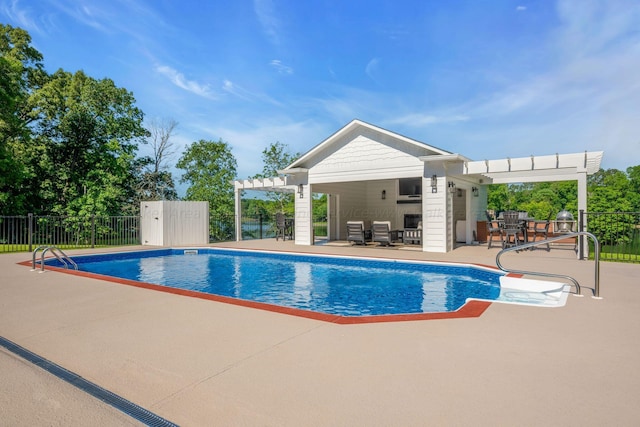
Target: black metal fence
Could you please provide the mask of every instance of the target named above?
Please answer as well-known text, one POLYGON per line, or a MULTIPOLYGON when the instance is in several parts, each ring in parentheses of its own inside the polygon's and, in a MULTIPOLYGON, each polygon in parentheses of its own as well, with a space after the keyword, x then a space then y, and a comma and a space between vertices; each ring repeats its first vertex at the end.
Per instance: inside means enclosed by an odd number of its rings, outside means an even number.
MULTIPOLYGON (((141 243, 140 228, 140 216, 114 216, 106 217, 92 216, 80 217, 58 216, 41 216, 29 214, 25 216, 0 216, 0 253, 5 252, 31 251, 40 245, 55 245, 62 248, 87 248, 111 246, 137 245, 141 243)), ((601 259, 606 260, 640 263, 640 212, 591 212, 579 211, 578 230, 590 232, 597 237, 601 245, 601 259)), ((256 217, 242 217, 242 240, 274 238, 276 234, 275 217, 260 215, 256 217)), ((210 217, 210 242, 235 241, 235 217, 231 215, 218 215, 210 217)), ((315 237, 327 236, 327 218, 319 217, 313 220, 315 237)), ((589 240, 589 254, 583 254, 593 256, 593 243, 589 240)))
MULTIPOLYGON (((115 216, 105 217, 93 216, 81 217, 59 216, 42 216, 30 214, 23 216, 0 216, 0 252, 21 252, 32 251, 40 245, 54 245, 64 249, 135 245, 141 244, 140 225, 140 216, 115 216)), ((275 217, 262 215, 255 217, 242 217, 242 240, 274 238, 276 234, 275 217)), ((209 239, 211 243, 235 240, 235 215, 211 215, 210 220, 210 235, 209 239)), ((326 218, 314 218, 314 235, 318 237, 327 236, 326 218)))
MULTIPOLYGON (((597 237, 600 244, 600 256, 602 260, 609 260, 614 261, 640 263, 640 212, 586 212, 582 210, 579 213, 579 231, 586 231, 592 233, 597 237)), ((589 257, 593 256, 594 249, 592 240, 588 238, 589 242, 589 257)))
POLYGON ((140 218, 136 216, 111 216, 107 217, 95 216, 78 217, 62 216, 41 216, 30 214, 25 216, 0 216, 0 252, 10 252, 31 251, 41 245, 53 245, 63 248, 89 248, 107 246, 140 245, 140 218))
MULTIPOLYGON (((249 240, 275 238, 277 229, 276 227, 275 216, 263 215, 259 215, 254 217, 242 217, 242 240, 249 240)), ((226 216, 212 215, 210 219, 210 243, 235 240, 235 217, 231 215, 226 216)), ((327 223, 325 217, 313 217, 314 237, 323 237, 327 236, 327 223)))

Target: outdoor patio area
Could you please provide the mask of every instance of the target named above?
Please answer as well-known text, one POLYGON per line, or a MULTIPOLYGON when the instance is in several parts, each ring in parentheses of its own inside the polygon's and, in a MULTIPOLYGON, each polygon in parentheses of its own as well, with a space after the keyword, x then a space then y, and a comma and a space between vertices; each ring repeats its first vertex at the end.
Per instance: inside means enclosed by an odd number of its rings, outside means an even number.
MULTIPOLYGON (((570 244, 543 250, 506 253, 501 260, 507 267, 572 275, 582 284, 584 297, 570 296, 564 308, 541 308, 494 303, 478 318, 343 325, 167 293, 51 271, 40 274, 16 263, 32 259, 29 253, 0 255, 0 336, 7 339, 181 426, 396 426, 454 425, 635 426, 640 422, 640 373, 637 367, 640 350, 640 264, 600 263, 600 299, 593 299, 594 261, 578 261, 570 244)), ((3 425, 140 425, 136 421, 0 347, 0 409, 3 425)), ((428 253, 402 246, 387 248, 351 246, 344 242, 307 246, 268 239, 212 245, 224 247, 473 263, 494 266, 498 249, 484 245, 459 247, 449 253, 428 253)), ((69 255, 84 253, 142 249, 141 247, 69 251, 69 255)))

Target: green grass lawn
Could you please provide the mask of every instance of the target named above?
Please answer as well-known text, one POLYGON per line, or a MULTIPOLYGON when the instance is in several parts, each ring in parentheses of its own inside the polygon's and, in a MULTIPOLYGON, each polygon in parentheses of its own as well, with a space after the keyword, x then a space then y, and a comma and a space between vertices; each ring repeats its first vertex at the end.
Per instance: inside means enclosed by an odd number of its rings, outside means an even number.
MULTIPOLYGON (((621 253, 615 252, 600 252, 600 260, 604 261, 625 262, 640 263, 640 255, 638 254, 621 253)), ((590 251, 589 258, 594 260, 595 255, 594 251, 590 251)))
MULTIPOLYGON (((0 244, 0 253, 29 252, 29 245, 25 244, 0 244)), ((86 248, 90 247, 90 245, 54 245, 63 250, 67 249, 86 248)), ((37 248, 39 245, 34 244, 33 249, 37 248)))
MULTIPOLYGON (((0 244, 0 254, 3 253, 29 252, 29 245, 25 244, 0 244)), ((88 245, 57 244, 56 247, 63 250, 78 249, 87 248, 91 248, 91 245, 87 244, 88 245)), ((125 246, 129 244, 123 243, 121 244, 114 244, 110 245, 102 244, 98 244, 94 245, 94 248, 102 248, 112 246, 125 246)), ((37 248, 37 247, 41 245, 36 244, 32 244, 33 249, 37 248)))

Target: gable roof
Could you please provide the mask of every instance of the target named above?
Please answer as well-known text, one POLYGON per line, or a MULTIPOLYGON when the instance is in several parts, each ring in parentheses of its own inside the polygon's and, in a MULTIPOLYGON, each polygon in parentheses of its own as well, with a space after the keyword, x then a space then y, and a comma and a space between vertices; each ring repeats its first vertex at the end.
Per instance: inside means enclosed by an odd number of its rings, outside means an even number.
POLYGON ((357 119, 355 119, 340 129, 300 157, 282 171, 285 174, 305 167, 316 159, 323 156, 323 153, 329 151, 332 146, 342 140, 346 135, 359 129, 368 130, 383 136, 391 138, 403 143, 408 144, 424 151, 426 156, 430 152, 437 155, 448 155, 452 153, 407 137, 357 119))

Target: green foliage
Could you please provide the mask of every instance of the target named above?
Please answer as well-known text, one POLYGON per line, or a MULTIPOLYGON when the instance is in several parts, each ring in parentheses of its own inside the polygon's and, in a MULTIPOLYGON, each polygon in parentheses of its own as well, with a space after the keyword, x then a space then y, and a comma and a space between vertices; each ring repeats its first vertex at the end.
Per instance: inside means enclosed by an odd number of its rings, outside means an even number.
POLYGON ((37 50, 30 46, 31 39, 28 33, 22 29, 0 24, 0 214, 13 214, 25 212, 24 205, 28 197, 22 189, 25 178, 25 165, 20 156, 20 144, 27 142, 30 136, 26 112, 26 102, 30 93, 37 88, 44 75, 42 60, 42 56, 37 50))
POLYGON ((498 212, 506 210, 511 209, 512 204, 510 198, 509 186, 505 184, 493 184, 488 186, 487 197, 488 209, 498 212))
POLYGON ((210 206, 210 214, 220 216, 234 214, 234 190, 233 181, 236 177, 237 162, 232 153, 229 145, 221 140, 217 142, 202 140, 189 145, 177 163, 177 167, 186 171, 180 179, 180 183, 189 183, 185 199, 196 201, 208 201, 210 206))
MULTIPOLYGON (((294 154, 290 153, 288 145, 279 142, 279 141, 271 144, 262 151, 263 168, 262 173, 254 176, 251 178, 270 178, 278 176, 278 171, 282 170, 292 163, 301 154, 297 153, 294 154)), ((277 211, 283 212, 289 215, 293 214, 294 208, 294 199, 295 195, 290 193, 276 192, 267 192, 266 195, 268 199, 275 202, 268 213, 274 216, 277 211)))
POLYGON ((577 184, 573 181, 565 182, 548 182, 529 184, 495 184, 489 186, 488 197, 488 208, 493 209, 496 213, 511 209, 528 212, 531 217, 546 219, 551 212, 552 216, 565 208, 577 215, 577 184))
POLYGON ((313 203, 313 216, 314 220, 321 220, 326 221, 327 215, 327 194, 321 194, 317 196, 314 196, 313 203))
MULTIPOLYGON (((590 177, 588 186, 589 198, 589 212, 631 212, 638 208, 640 200, 640 195, 634 187, 633 174, 631 181, 624 172, 614 169, 600 171, 590 177)), ((635 215, 617 215, 614 222, 608 215, 594 215, 589 217, 588 230, 596 235, 602 244, 611 245, 627 244, 631 241, 636 222, 635 215)), ((635 168, 629 168, 634 172, 635 168)))
POLYGON ((632 197, 631 199, 632 207, 632 211, 639 212, 640 210, 640 165, 628 167, 626 171, 629 178, 629 192, 632 197))
POLYGON ((274 206, 274 202, 260 199, 242 199, 242 216, 248 218, 257 218, 261 216, 265 219, 271 218, 273 216, 272 213, 278 208, 274 206))
POLYGON ((143 114, 135 105, 135 100, 129 91, 116 87, 110 79, 95 80, 81 72, 71 73, 60 70, 49 76, 44 70, 41 54, 30 45, 31 39, 27 31, 0 24, 0 214, 23 214, 28 212, 67 215, 116 215, 122 213, 135 195, 136 151, 146 132, 142 125, 143 114))
POLYGON ((142 125, 143 113, 135 105, 135 100, 130 92, 118 87, 109 79, 96 80, 79 71, 73 74, 60 70, 51 76, 45 84, 31 95, 29 102, 31 107, 30 115, 34 122, 33 128, 38 134, 35 141, 38 146, 35 150, 25 151, 28 161, 34 165, 31 191, 38 196, 30 210, 37 212, 43 211, 63 215, 119 215, 122 211, 122 207, 134 196, 135 156, 138 144, 148 134, 142 125))
MULTIPOLYGON (((631 244, 638 237, 634 237, 637 224, 637 215, 629 214, 612 216, 607 214, 600 215, 596 213, 627 212, 640 212, 640 166, 628 167, 627 173, 615 169, 601 170, 588 177, 588 230, 597 236, 601 244, 608 246, 622 246, 631 244)), ((574 180, 564 182, 550 182, 531 184, 503 185, 493 185, 489 187, 488 208, 498 212, 510 209, 526 211, 534 218, 546 219, 551 212, 552 217, 562 209, 568 209, 578 220, 577 203, 577 185, 574 180)))

